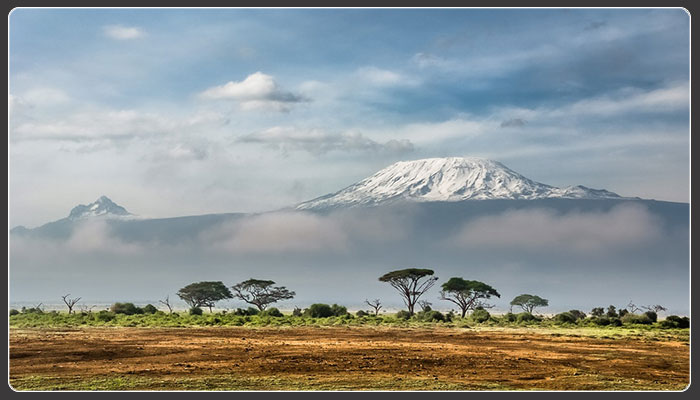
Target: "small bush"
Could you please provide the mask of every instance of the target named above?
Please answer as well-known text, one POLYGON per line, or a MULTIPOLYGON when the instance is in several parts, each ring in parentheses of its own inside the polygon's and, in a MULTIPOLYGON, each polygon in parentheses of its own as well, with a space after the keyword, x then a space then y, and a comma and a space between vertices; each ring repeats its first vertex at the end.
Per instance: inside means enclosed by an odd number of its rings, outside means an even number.
POLYGON ((470 319, 478 323, 482 323, 488 321, 490 318, 490 313, 486 310, 482 308, 478 308, 474 310, 470 316, 470 319))
POLYGON ((332 307, 327 304, 320 303, 315 303, 308 307, 304 312, 304 316, 308 317, 317 318, 321 318, 334 316, 332 307))
POLYGON ((509 312, 503 315, 503 320, 507 321, 508 322, 515 322, 517 319, 517 315, 511 312, 509 312))
POLYGON ((293 309, 292 316, 297 317, 301 317, 303 314, 302 308, 296 307, 293 309))
POLYGON ((22 307, 21 312, 24 314, 43 314, 44 312, 42 309, 38 307, 34 307, 30 308, 22 307))
POLYGON ((689 328, 690 326, 689 317, 680 317, 676 315, 670 315, 660 322, 660 326, 663 328, 689 328))
POLYGON ((367 312, 363 310, 360 310, 356 312, 356 316, 359 317, 363 317, 371 315, 367 312))
POLYGON ((415 319, 425 322, 445 322, 445 316, 438 311, 429 310, 431 311, 421 311, 415 314, 415 319))
POLYGON ((93 315, 95 316, 94 317, 95 321, 104 322, 108 322, 116 318, 116 317, 115 313, 109 312, 111 311, 102 310, 93 315))
POLYGON ((411 318, 411 314, 407 311, 406 310, 402 310, 398 312, 395 315, 396 318, 402 320, 407 320, 411 318))
POLYGON ((570 310, 569 313, 577 320, 581 320, 586 318, 586 314, 583 312, 579 310, 573 309, 575 310, 570 310))
POLYGON ((203 310, 201 308, 197 307, 193 307, 189 309, 189 314, 192 315, 201 315, 203 314, 203 310))
POLYGON ((611 321, 609 320, 611 319, 606 316, 599 316, 595 317, 592 317, 591 320, 595 325, 604 326, 610 325, 611 321))
POLYGON ((611 318, 610 321, 610 325, 618 327, 623 325, 623 324, 620 318, 611 318))
POLYGON ((658 316, 656 312, 652 311, 648 311, 643 314, 646 315, 652 322, 657 322, 658 318, 658 316))
POLYGON ((144 314, 154 314, 158 311, 156 307, 151 304, 148 304, 142 308, 144 314))
POLYGON ((454 320, 455 316, 454 312, 453 311, 449 311, 449 312, 445 314, 445 322, 451 322, 454 320))
POLYGON ((347 309, 346 307, 335 304, 334 303, 331 307, 331 310, 334 316, 343 316, 347 314, 348 314, 347 309))
POLYGON ((262 316, 278 317, 282 317, 284 316, 279 310, 279 309, 273 307, 266 310, 259 314, 262 316))
POLYGON ((10 309, 9 311, 9 315, 11 316, 20 314, 20 312, 18 310, 14 309, 10 309))
POLYGON ((554 318, 557 323, 575 323, 577 319, 571 312, 562 312, 564 313, 557 314, 554 318))
POLYGON ((517 313, 516 320, 519 324, 520 323, 536 321, 539 321, 540 319, 532 314, 527 312, 523 312, 518 314, 517 313))
POLYGON ((129 315, 138 314, 142 314, 144 311, 138 308, 132 303, 120 303, 118 302, 111 305, 110 311, 116 314, 122 314, 129 315))
POLYGON ((653 322, 649 316, 645 314, 636 314, 628 313, 622 317, 621 321, 625 324, 640 324, 649 325, 653 323, 653 322))

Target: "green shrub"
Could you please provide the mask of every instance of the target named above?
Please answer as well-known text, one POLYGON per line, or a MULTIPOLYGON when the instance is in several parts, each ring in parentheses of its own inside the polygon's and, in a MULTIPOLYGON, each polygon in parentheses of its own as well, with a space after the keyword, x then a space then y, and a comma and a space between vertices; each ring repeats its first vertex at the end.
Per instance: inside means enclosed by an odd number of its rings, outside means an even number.
POLYGON ((116 314, 122 314, 129 315, 138 314, 142 314, 143 310, 138 308, 132 303, 120 303, 118 302, 111 305, 110 311, 116 314))
POLYGON ((343 316, 347 314, 348 314, 347 309, 346 307, 335 304, 334 303, 331 307, 331 310, 334 316, 343 316))
POLYGON ((260 313, 261 316, 280 317, 282 317, 284 316, 279 310, 279 309, 272 307, 274 308, 270 308, 260 313))
POLYGON ((528 322, 539 321, 540 319, 532 314, 527 312, 523 312, 518 314, 517 313, 516 320, 519 324, 520 323, 528 322))
POLYGON ((192 315, 201 315, 203 314, 203 310, 201 308, 197 307, 193 307, 189 309, 189 314, 192 315))
POLYGON ((24 314, 43 314, 44 312, 41 308, 37 307, 28 308, 24 307, 22 307, 21 312, 24 314))
POLYGON ((515 322, 517 319, 517 315, 511 312, 507 312, 509 313, 504 314, 502 318, 506 321, 509 322, 515 322))
POLYGON ((294 310, 293 308, 292 316, 297 317, 301 317, 303 314, 303 310, 300 308, 295 306, 294 310))
POLYGON ((158 311, 156 307, 151 304, 148 304, 142 308, 144 314, 154 314, 158 311))
POLYGON ((676 315, 670 315, 660 322, 660 326, 663 328, 689 328, 690 326, 689 317, 680 317, 676 315))
POLYGON ((618 327, 623 325, 623 324, 620 318, 610 318, 610 325, 618 327))
POLYGON ((401 310, 395 314, 395 317, 398 319, 403 320, 407 320, 411 318, 411 314, 407 311, 405 310, 401 310))
POLYGON ((100 311, 93 315, 95 316, 94 317, 95 321, 102 322, 108 322, 116 318, 116 317, 115 313, 109 311, 103 310, 100 311))
POLYGON ((449 311, 449 312, 445 314, 445 322, 451 322, 454 320, 455 316, 454 312, 453 311, 449 311))
POLYGON ((592 317, 591 320, 595 325, 604 326, 610 325, 611 321, 609 320, 611 319, 606 316, 599 316, 595 317, 592 317))
POLYGON ((430 310, 428 311, 421 311, 415 314, 414 319, 425 322, 445 322, 445 316, 438 311, 430 310))
POLYGON ((635 314, 629 313, 625 315, 621 319, 624 324, 640 324, 649 325, 653 323, 653 322, 649 316, 645 314, 635 314))
POLYGON ((643 314, 646 315, 652 322, 657 322, 658 316, 656 312, 652 311, 647 311, 643 314))
POLYGON ((363 317, 371 315, 367 312, 363 310, 360 310, 356 312, 356 316, 359 317, 363 317))
POLYGON ((482 308, 476 308, 472 313, 469 318, 473 321, 477 322, 478 323, 482 323, 488 321, 490 318, 490 313, 486 310, 482 308))
POLYGON ((320 303, 316 303, 309 306, 304 312, 304 316, 314 318, 322 318, 334 316, 332 307, 327 304, 320 303))
POLYGON ((573 309, 575 310, 570 310, 569 313, 577 320, 581 320, 586 318, 586 314, 583 312, 579 310, 573 309))
POLYGON ((9 311, 9 315, 11 316, 20 314, 20 312, 18 310, 14 309, 10 309, 9 311))
POLYGON ((555 314, 554 320, 558 323, 575 323, 577 319, 571 312, 564 312, 556 315, 555 314))

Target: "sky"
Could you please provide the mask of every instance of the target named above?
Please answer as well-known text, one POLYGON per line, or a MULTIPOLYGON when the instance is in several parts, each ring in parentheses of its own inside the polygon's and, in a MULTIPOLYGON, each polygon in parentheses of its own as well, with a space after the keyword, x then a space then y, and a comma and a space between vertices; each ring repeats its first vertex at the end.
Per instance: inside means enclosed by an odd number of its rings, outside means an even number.
POLYGON ((689 123, 689 16, 683 9, 388 9, 382 10, 262 9, 19 9, 9 14, 9 225, 33 227, 67 216, 71 208, 105 195, 136 215, 155 217, 274 210, 341 189, 396 161, 449 156, 470 156, 494 159, 533 180, 556 186, 581 185, 610 190, 621 195, 689 203, 690 138, 689 123))

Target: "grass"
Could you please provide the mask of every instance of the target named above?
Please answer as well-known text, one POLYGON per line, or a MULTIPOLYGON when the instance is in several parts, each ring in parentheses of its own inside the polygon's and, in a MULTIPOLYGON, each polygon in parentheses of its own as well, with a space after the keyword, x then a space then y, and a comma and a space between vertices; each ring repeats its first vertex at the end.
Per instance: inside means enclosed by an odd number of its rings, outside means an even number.
POLYGON ((208 391, 223 390, 299 390, 422 390, 510 390, 515 389, 496 383, 468 383, 446 382, 433 378, 427 378, 375 376, 364 378, 345 378, 333 376, 300 376, 292 378, 272 377, 256 377, 232 375, 200 377, 202 378, 170 377, 104 376, 84 378, 80 377, 56 377, 40 376, 10 379, 11 386, 17 391, 45 391, 68 390, 88 391, 139 390, 204 390, 208 391))
POLYGON ((68 328, 91 327, 211 327, 241 326, 253 328, 259 327, 336 326, 379 326, 403 328, 448 328, 482 330, 520 330, 556 336, 580 336, 614 340, 628 337, 641 338, 648 340, 672 340, 689 341, 689 329, 667 328, 658 323, 648 325, 636 324, 625 324, 621 326, 599 326, 583 319, 576 324, 566 323, 562 324, 550 319, 526 322, 509 322, 504 317, 493 316, 487 321, 478 323, 468 318, 455 318, 451 321, 422 321, 415 317, 409 320, 399 319, 392 315, 355 317, 349 314, 339 317, 316 318, 287 315, 276 317, 255 315, 249 316, 235 315, 231 313, 220 313, 197 315, 190 315, 186 313, 164 313, 128 315, 103 311, 96 313, 76 313, 54 312, 26 312, 9 316, 9 324, 11 328, 68 328))

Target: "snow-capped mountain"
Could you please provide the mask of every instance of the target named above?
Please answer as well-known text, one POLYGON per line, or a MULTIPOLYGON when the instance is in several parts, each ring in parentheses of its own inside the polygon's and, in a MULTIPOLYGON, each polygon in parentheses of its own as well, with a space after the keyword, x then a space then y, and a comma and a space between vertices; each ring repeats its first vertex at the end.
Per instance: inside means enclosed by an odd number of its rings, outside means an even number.
POLYGON ((126 209, 118 205, 105 196, 102 196, 94 202, 87 205, 79 205, 73 208, 70 212, 68 219, 72 220, 76 220, 95 217, 110 218, 120 218, 132 216, 134 214, 129 213, 126 209))
POLYGON ((451 158, 435 158, 398 162, 353 185, 339 191, 299 204, 296 208, 302 210, 385 204, 405 200, 419 202, 504 199, 519 200, 530 200, 550 198, 581 199, 620 199, 620 195, 604 190, 591 189, 580 185, 560 188, 533 181, 508 168, 499 162, 485 159, 475 158, 449 157, 451 158))

